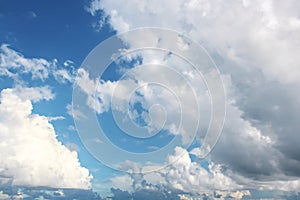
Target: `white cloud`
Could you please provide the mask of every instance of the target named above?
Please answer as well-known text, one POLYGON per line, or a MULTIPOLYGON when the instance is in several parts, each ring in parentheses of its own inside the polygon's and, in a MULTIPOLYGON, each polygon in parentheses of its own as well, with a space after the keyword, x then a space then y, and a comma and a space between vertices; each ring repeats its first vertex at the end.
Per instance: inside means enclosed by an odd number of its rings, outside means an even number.
POLYGON ((0 75, 5 75, 11 77, 13 77, 17 75, 17 73, 30 74, 31 74, 32 78, 35 79, 39 79, 44 80, 48 77, 49 73, 49 68, 54 65, 55 65, 55 62, 48 62, 47 60, 39 58, 34 58, 30 59, 26 58, 21 54, 9 48, 9 46, 5 44, 2 44, 0 48, 1 53, 0 56, 0 75), (16 70, 19 72, 14 72, 14 70, 16 70))
POLYGON ((125 176, 118 176, 111 178, 110 179, 111 184, 112 182, 113 187, 118 188, 122 190, 129 191, 129 192, 133 191, 133 186, 132 188, 134 180, 129 176, 127 175, 123 175, 125 176))
POLYGON ((246 190, 244 190, 238 191, 240 190, 234 191, 217 191, 219 190, 212 192, 205 192, 201 194, 203 196, 201 197, 195 197, 191 195, 185 194, 180 194, 178 195, 180 199, 181 200, 202 200, 204 195, 207 199, 216 199, 220 200, 231 199, 239 200, 243 199, 243 197, 252 195, 251 194, 250 191, 246 190))
MULTIPOLYGON (((239 185, 233 180, 222 172, 220 165, 214 163, 210 163, 207 170, 196 162, 193 162, 190 157, 188 152, 184 149, 180 147, 176 147, 173 155, 169 155, 166 161, 166 167, 154 172, 144 174, 140 174, 137 172, 143 172, 144 167, 141 168, 138 163, 126 162, 122 164, 122 170, 129 172, 129 175, 118 177, 114 177, 111 181, 114 187, 118 187, 122 189, 131 191, 134 189, 136 190, 144 188, 147 186, 154 186, 161 185, 173 190, 177 190, 195 194, 200 194, 204 191, 217 190, 235 190, 243 188, 243 187, 239 185), (126 184, 130 188, 125 188, 118 183, 118 181, 125 182, 125 179, 127 183, 131 183, 131 185, 126 184), (146 186, 142 183, 146 181, 146 186), (131 175, 130 172, 135 172, 131 175)), ((151 166, 157 169, 162 167, 155 166, 151 166)))
POLYGON ((54 98, 55 96, 54 92, 53 94, 50 87, 48 86, 39 87, 29 88, 18 86, 12 90, 12 94, 13 93, 23 100, 30 100, 34 102, 37 102, 41 100, 50 100, 54 98))
POLYGON ((76 78, 76 82, 79 87, 87 94, 87 105, 93 109, 98 113, 100 113, 100 114, 109 110, 110 103, 110 99, 113 91, 114 86, 114 82, 109 81, 105 82, 103 81, 99 81, 99 79, 94 80, 89 77, 89 73, 83 69, 81 67, 78 71, 78 75, 76 78))
POLYGON ((73 82, 74 78, 74 74, 73 76, 68 70, 63 69, 59 69, 57 70, 56 70, 53 72, 54 78, 58 81, 62 83, 71 82, 73 82))
POLYGON ((60 120, 64 120, 66 118, 63 116, 53 116, 55 117, 49 116, 51 117, 48 116, 47 118, 49 122, 60 120))
POLYGON ((72 61, 68 60, 63 63, 63 67, 59 65, 58 60, 53 58, 52 62, 42 58, 27 58, 22 54, 16 51, 11 48, 6 44, 2 44, 0 47, 0 76, 6 76, 12 78, 16 81, 21 81, 20 76, 24 74, 31 74, 32 79, 36 79, 44 81, 52 75, 58 82, 62 83, 73 82, 75 75, 75 73, 72 61))
MULTIPOLYGON (((184 62, 175 58, 168 60, 170 65, 174 66, 174 69, 158 67, 154 65, 150 67, 141 68, 137 66, 127 73, 122 80, 111 82, 112 81, 94 80, 89 77, 89 72, 82 68, 78 70, 78 75, 76 83, 86 95, 86 105, 100 114, 107 111, 112 108, 120 113, 116 114, 114 119, 123 130, 129 133, 142 135, 137 131, 135 132, 129 124, 130 117, 127 115, 129 110, 133 119, 140 116, 148 125, 147 135, 155 133, 158 130, 168 130, 173 134, 182 136, 182 141, 184 145, 189 143, 193 139, 198 121, 197 115, 200 113, 209 113, 210 103, 209 94, 205 85, 200 75, 184 62), (138 112, 130 107, 136 103, 141 103, 144 109, 151 111, 147 114, 138 112), (156 85, 154 84, 147 85, 147 82, 160 83, 156 85), (182 71, 183 77, 177 74, 182 71), (201 105, 198 112, 197 105, 201 105), (189 85, 198 86, 193 88, 189 85), (122 115, 118 119, 118 114, 122 115), (181 117, 185 120, 180 121, 181 117), (156 75, 161 73, 161 76, 156 75)), ((210 115, 208 114, 201 117, 202 123, 199 127, 203 129, 210 119, 210 115)), ((154 55, 157 57, 164 57, 166 53, 159 53, 151 52, 150 55, 144 55, 145 58, 149 58, 154 55)))
MULTIPOLYGON (((212 161, 232 170, 231 177, 245 185, 256 187, 290 190, 295 190, 299 187, 300 167, 300 146, 294 141, 299 141, 299 104, 300 70, 299 65, 300 45, 300 18, 299 14, 300 4, 297 0, 290 0, 282 2, 273 0, 254 1, 186 0, 171 1, 165 0, 146 1, 148 0, 125 1, 93 0, 89 11, 94 15, 101 8, 109 17, 111 26, 119 33, 133 28, 153 26, 173 29, 190 36, 198 42, 206 47, 219 65, 224 80, 229 79, 229 83, 225 83, 228 94, 227 113, 227 118, 223 134, 211 155, 212 161), (243 178, 237 178, 240 174, 243 178)), ((158 41, 159 36, 153 35, 142 35, 132 38, 123 38, 133 49, 138 44, 158 41)), ((145 63, 151 62, 155 57, 159 60, 165 60, 152 54, 140 53, 145 63)), ((168 58, 165 64, 176 66, 177 61, 168 58)), ((179 182, 177 187, 192 188, 192 187, 179 182)), ((193 153, 199 153, 196 148, 193 153)), ((182 48, 187 48, 184 44, 182 48)), ((197 85, 196 80, 193 85, 197 85)))
MULTIPOLYGON (((38 186, 77 188, 87 189, 91 187, 91 182, 92 177, 87 169, 80 166, 76 151, 71 151, 64 146, 57 140, 54 128, 49 122, 46 116, 44 116, 32 113, 32 101, 43 100, 41 88, 23 88, 24 92, 29 95, 22 96, 22 89, 5 89, 1 91, 0 118, 0 158, 0 177, 10 177, 13 185, 38 186)), ((45 99, 49 98, 49 93, 46 93, 45 99)))
POLYGON ((292 0, 282 3, 270 0, 245 2, 246 1, 221 1, 217 0, 211 1, 204 0, 198 1, 191 0, 187 1, 182 0, 172 1, 131 1, 129 4, 124 1, 113 2, 106 0, 102 1, 94 0, 91 5, 90 12, 94 14, 97 10, 102 9, 110 16, 110 22, 113 28, 119 32, 134 28, 151 26, 169 28, 185 33, 228 59, 242 64, 244 68, 254 67, 262 70, 266 77, 280 81, 285 83, 298 82, 300 74, 298 66, 299 44, 299 34, 300 29, 299 22, 299 16, 296 11, 300 6, 298 1, 292 0))
POLYGON ((241 190, 243 191, 235 191, 231 192, 227 191, 216 191, 216 195, 221 197, 218 199, 222 200, 220 199, 225 199, 225 197, 233 198, 234 199, 239 200, 243 199, 244 196, 249 196, 251 194, 250 191, 246 190, 241 190))
POLYGON ((70 60, 66 60, 63 64, 65 67, 69 67, 74 65, 74 62, 70 60))
MULTIPOLYGON (((85 119, 86 117, 86 115, 77 109, 76 108, 72 108, 72 106, 73 105, 69 104, 66 106, 67 112, 67 113, 75 119, 85 119)), ((76 130, 75 128, 74 126, 74 130, 76 130)))
POLYGON ((9 199, 9 195, 3 193, 3 191, 0 191, 0 200, 5 200, 9 199))
POLYGON ((211 189, 216 190, 228 190, 237 189, 241 187, 236 183, 229 177, 222 173, 220 165, 214 163, 210 163, 207 170, 203 168, 196 162, 192 162, 187 151, 184 149, 177 147, 175 150, 175 154, 168 157, 168 162, 173 164, 168 167, 165 171, 166 171, 165 177, 168 183, 176 189, 196 193, 200 191, 211 190, 211 189))

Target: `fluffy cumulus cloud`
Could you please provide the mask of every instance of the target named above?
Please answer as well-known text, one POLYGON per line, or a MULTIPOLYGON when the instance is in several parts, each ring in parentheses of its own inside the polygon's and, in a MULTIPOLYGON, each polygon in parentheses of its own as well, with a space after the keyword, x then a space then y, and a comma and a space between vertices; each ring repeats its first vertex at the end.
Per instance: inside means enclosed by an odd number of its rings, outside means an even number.
MULTIPOLYGON (((228 180, 224 177, 225 183, 233 183, 247 187, 272 189, 299 190, 300 186, 300 148, 298 144, 300 140, 299 113, 300 96, 298 90, 300 86, 300 70, 299 65, 300 45, 300 17, 299 13, 300 5, 297 0, 290 0, 283 2, 273 0, 253 1, 242 0, 238 1, 230 0, 224 1, 216 0, 210 1, 206 0, 146 1, 147 0, 126 1, 93 0, 90 5, 89 12, 95 16, 98 11, 103 10, 106 14, 112 27, 118 32, 126 31, 134 28, 152 26, 173 29, 189 36, 205 47, 219 67, 224 81, 228 99, 227 104, 227 115, 223 133, 216 147, 211 153, 210 158, 217 166, 221 166, 222 172, 228 176, 228 180)), ((202 171, 193 172, 197 165, 189 162, 189 169, 178 166, 173 170, 173 174, 168 174, 169 178, 177 176, 175 180, 167 180, 166 185, 174 184, 183 189, 194 189, 193 184, 199 180, 191 175, 202 171)), ((154 36, 141 35, 140 37, 126 38, 126 42, 133 48, 140 42, 147 42, 152 39, 158 41, 154 36), (143 40, 147 36, 147 41, 143 40)), ((147 54, 141 54, 145 63, 159 57, 147 54)), ((174 58, 168 58, 165 64, 176 64, 174 58)), ((200 153, 198 148, 190 152, 196 155, 200 153)), ((207 186, 219 185, 217 180, 215 184, 208 182, 207 186)), ((198 82, 192 82, 196 87, 198 82)), ((235 184, 229 184, 232 188, 235 184)), ((188 72, 184 74, 192 74, 188 72)))
POLYGON ((201 191, 212 190, 228 190, 237 189, 240 187, 233 180, 222 173, 220 165, 214 163, 210 163, 206 169, 200 166, 198 162, 192 162, 188 152, 184 149, 176 146, 174 155, 170 155, 167 159, 167 162, 171 164, 167 168, 157 173, 149 174, 145 175, 145 180, 151 183, 155 180, 159 180, 159 177, 162 178, 160 181, 167 183, 175 189, 192 193, 197 193, 201 191))
POLYGON ((29 58, 16 51, 6 44, 0 45, 0 77, 11 78, 14 82, 15 87, 11 88, 3 89, 0 94, 0 155, 1 159, 0 164, 0 184, 8 184, 26 186, 43 186, 63 188, 76 188, 87 189, 91 188, 91 182, 92 177, 87 169, 81 166, 77 154, 78 148, 75 144, 65 146, 57 140, 54 128, 50 122, 54 120, 65 119, 62 116, 52 117, 43 116, 32 112, 34 103, 41 101, 52 100, 55 96, 49 86, 33 87, 25 87, 28 83, 25 81, 24 76, 41 83, 50 78, 57 80, 60 83, 72 82, 74 77, 74 69, 72 61, 67 61, 61 64, 55 59, 51 61, 41 58, 29 58))
MULTIPOLYGON (((240 185, 239 185, 232 179, 223 173, 220 165, 213 163, 208 164, 207 167, 200 166, 198 162, 192 161, 187 150, 179 147, 176 147, 173 155, 168 156, 167 161, 170 165, 162 170, 145 174, 134 174, 122 176, 118 176, 110 179, 114 188, 119 188, 113 192, 115 195, 120 195, 134 196, 138 193, 145 197, 140 199, 147 199, 148 192, 153 194, 151 195, 163 195, 162 199, 203 199, 203 197, 208 197, 212 198, 217 197, 221 199, 226 197, 230 197, 236 199, 241 199, 245 196, 250 195, 250 192, 240 185), (118 191, 118 194, 114 192, 118 191), (193 197, 189 196, 192 194, 193 197), (237 190, 242 189, 244 190, 237 190)), ((132 169, 141 170, 136 163, 126 163, 127 167, 132 169)))
POLYGON ((32 113, 32 101, 36 101, 53 98, 53 95, 47 86, 39 88, 23 88, 5 89, 1 91, 0 104, 0 155, 1 159, 0 164, 0 179, 7 178, 13 185, 34 186, 42 186, 72 188, 80 188, 87 189, 91 187, 91 176, 86 168, 81 167, 76 152, 70 150, 64 146, 57 140, 55 131, 52 125, 45 116, 32 113))

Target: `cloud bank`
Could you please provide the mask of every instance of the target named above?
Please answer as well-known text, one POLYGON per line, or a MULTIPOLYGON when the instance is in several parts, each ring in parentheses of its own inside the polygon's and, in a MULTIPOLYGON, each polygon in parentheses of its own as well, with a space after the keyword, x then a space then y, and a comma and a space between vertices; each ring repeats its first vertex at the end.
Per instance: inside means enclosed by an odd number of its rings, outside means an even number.
MULTIPOLYGON (((227 105, 227 116, 223 133, 216 147, 211 154, 209 159, 221 166, 223 172, 230 177, 238 185, 251 188, 279 189, 294 191, 300 189, 300 148, 298 144, 300 140, 299 111, 300 96, 296 89, 300 87, 300 70, 299 65, 300 45, 300 17, 299 13, 300 5, 298 1, 290 0, 283 2, 270 0, 256 1, 238 1, 200 0, 152 1, 140 0, 127 2, 123 1, 93 0, 88 10, 93 16, 97 16, 97 12, 104 11, 112 28, 118 32, 122 32, 135 28, 151 26, 173 29, 189 36, 204 46, 218 65, 225 83, 228 98, 227 105)), ((145 37, 158 41, 154 36, 142 36, 125 40, 133 49, 137 42, 143 42, 145 37)), ((144 63, 158 56, 142 54, 144 63)), ((172 58, 167 60, 167 64, 173 63, 172 58)), ((190 152, 197 155, 197 148, 190 152)), ((193 188, 192 184, 187 184, 186 188, 193 188)), ((189 175, 183 176, 188 180, 189 175)), ((168 181, 165 185, 172 185, 168 181)), ((184 170, 178 174, 183 175, 184 170)))

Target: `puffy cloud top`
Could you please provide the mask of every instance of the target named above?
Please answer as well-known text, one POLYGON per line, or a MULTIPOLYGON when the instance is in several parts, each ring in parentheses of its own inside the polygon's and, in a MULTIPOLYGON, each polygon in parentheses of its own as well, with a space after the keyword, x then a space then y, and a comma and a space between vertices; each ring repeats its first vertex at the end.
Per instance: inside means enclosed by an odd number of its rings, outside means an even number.
POLYGON ((71 151, 57 140, 55 131, 53 127, 49 122, 47 117, 32 113, 32 105, 31 101, 35 101, 43 99, 41 95, 44 94, 44 99, 49 99, 52 95, 50 90, 46 86, 41 88, 33 88, 5 89, 1 91, 0 104, 0 177, 11 179, 13 185, 36 186, 44 186, 60 188, 77 188, 88 189, 92 186, 90 182, 92 178, 88 170, 80 165, 76 151, 71 151))

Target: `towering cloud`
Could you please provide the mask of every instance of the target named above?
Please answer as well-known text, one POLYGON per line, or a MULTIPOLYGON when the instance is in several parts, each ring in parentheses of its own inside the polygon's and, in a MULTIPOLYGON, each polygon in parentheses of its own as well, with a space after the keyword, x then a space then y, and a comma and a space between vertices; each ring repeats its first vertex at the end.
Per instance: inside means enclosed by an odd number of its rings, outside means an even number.
POLYGON ((76 151, 71 151, 57 140, 55 131, 52 125, 45 116, 32 113, 32 101, 36 101, 53 98, 53 94, 48 87, 42 87, 40 88, 23 88, 5 89, 1 91, 0 106, 0 180, 12 181, 12 185, 35 186, 42 186, 70 188, 77 188, 88 189, 92 186, 90 182, 92 178, 88 170, 80 165, 76 151))
POLYGON ((50 122, 54 118, 49 118, 32 112, 34 103, 53 99, 55 96, 52 92, 49 86, 37 87, 25 87, 28 80, 23 80, 23 75, 29 75, 29 77, 42 83, 51 76, 59 82, 64 83, 67 81, 72 81, 72 76, 69 69, 72 62, 68 61, 64 64, 64 68, 60 68, 56 58, 52 62, 42 58, 27 58, 20 53, 10 48, 9 45, 3 44, 0 47, 0 76, 13 79, 16 86, 12 88, 3 89, 0 94, 0 184, 6 183, 14 185, 29 186, 45 186, 59 188, 76 188, 87 189, 91 188, 91 182, 92 177, 87 169, 81 166, 76 151, 72 151, 57 140, 55 131, 53 126, 50 122))

